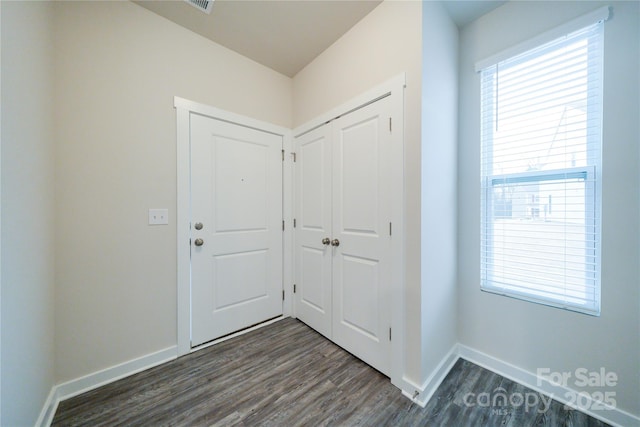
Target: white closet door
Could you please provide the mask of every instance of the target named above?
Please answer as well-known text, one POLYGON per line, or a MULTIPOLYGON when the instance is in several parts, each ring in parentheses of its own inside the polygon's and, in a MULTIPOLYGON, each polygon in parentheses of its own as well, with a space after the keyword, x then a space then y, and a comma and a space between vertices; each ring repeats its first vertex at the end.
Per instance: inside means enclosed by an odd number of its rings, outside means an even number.
POLYGON ((326 239, 331 239, 331 182, 331 125, 324 125, 296 139, 296 213, 295 248, 296 266, 295 277, 296 289, 295 298, 296 316, 301 320, 326 337, 331 338, 331 304, 331 272, 332 250, 326 239))
POLYGON ((264 321, 282 314, 282 161, 281 157, 282 137, 265 132, 207 117, 191 114, 191 121, 191 293, 192 315, 191 343, 192 347, 264 321))
POLYGON ((391 215, 389 177, 390 169, 389 165, 391 136, 390 123, 390 98, 385 98, 333 121, 332 150, 333 203, 332 244, 333 258, 332 282, 333 286, 333 341, 386 375, 390 375, 390 300, 390 270, 391 250, 390 221, 391 215))

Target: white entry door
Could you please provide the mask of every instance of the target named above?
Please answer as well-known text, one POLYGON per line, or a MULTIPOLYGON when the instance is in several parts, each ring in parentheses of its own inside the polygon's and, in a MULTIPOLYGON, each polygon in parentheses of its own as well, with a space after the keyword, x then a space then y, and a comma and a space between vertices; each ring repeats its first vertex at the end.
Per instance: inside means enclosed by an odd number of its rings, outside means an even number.
POLYGON ((283 265, 282 204, 282 137, 250 128, 208 117, 192 114, 190 126, 191 175, 191 346, 193 347, 278 316, 282 314, 283 265))
POLYGON ((296 230, 296 287, 296 316, 344 348, 386 375, 390 375, 391 364, 390 325, 391 220, 390 155, 391 132, 389 119, 391 115, 389 98, 384 98, 339 118, 329 124, 302 136, 296 141, 298 157, 296 183, 299 187, 296 216, 300 218, 300 225, 296 230))

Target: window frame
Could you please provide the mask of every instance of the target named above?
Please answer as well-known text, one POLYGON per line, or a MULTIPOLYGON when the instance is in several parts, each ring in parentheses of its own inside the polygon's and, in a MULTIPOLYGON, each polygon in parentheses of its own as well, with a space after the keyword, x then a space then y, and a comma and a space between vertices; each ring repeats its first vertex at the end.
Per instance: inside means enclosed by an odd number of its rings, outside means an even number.
MULTIPOLYGON (((591 123, 595 115, 598 125, 595 131, 589 130, 585 133, 587 162, 585 166, 500 174, 493 174, 493 170, 487 173, 486 168, 493 169, 493 154, 494 132, 490 129, 490 138, 485 131, 488 116, 485 110, 490 108, 491 122, 495 123, 497 96, 495 91, 485 89, 484 80, 481 86, 481 120, 482 124, 481 139, 481 265, 480 290, 487 292, 572 311, 599 316, 601 307, 601 189, 603 92, 602 85, 604 22, 608 16, 608 8, 602 8, 588 15, 587 19, 591 19, 598 13, 599 18, 585 24, 585 17, 574 20, 581 25, 566 34, 580 31, 597 23, 600 25, 596 41, 599 45, 599 66, 595 78, 591 72, 587 74, 587 98, 585 123, 591 123), (585 295, 592 291, 588 283, 593 283, 593 301, 586 298, 583 304, 567 301, 567 290, 562 297, 551 292, 538 288, 532 282, 528 292, 523 285, 500 283, 493 279, 495 268, 495 252, 494 248, 496 216, 494 215, 495 203, 494 189, 499 185, 524 183, 561 182, 570 179, 584 179, 584 215, 585 260, 584 264, 585 284, 585 295), (586 261, 593 258, 593 264, 586 261)), ((534 45, 527 43, 527 48, 515 53, 511 48, 509 55, 502 54, 499 61, 484 60, 484 67, 476 66, 477 72, 495 68, 492 78, 496 79, 500 62, 534 51, 539 57, 551 51, 563 49, 564 43, 551 47, 546 45, 560 38, 556 34, 554 38, 534 45)), ((592 39, 585 36, 589 42, 587 49, 589 57, 593 53, 592 39)), ((521 57, 519 62, 534 58, 521 57)))

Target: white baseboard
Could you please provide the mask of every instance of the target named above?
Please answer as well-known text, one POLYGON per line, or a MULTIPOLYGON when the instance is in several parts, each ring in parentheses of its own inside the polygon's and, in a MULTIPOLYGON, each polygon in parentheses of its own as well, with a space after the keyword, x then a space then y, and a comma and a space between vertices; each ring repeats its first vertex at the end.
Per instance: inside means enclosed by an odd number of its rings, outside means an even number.
MULTIPOLYGON (((585 404, 586 394, 582 406, 571 405, 564 396, 577 394, 577 391, 546 381, 540 382, 535 374, 471 348, 457 343, 441 361, 421 387, 406 378, 402 379, 404 384, 415 390, 418 394, 413 393, 403 388, 403 395, 424 408, 451 369, 455 363, 460 357, 550 397, 562 403, 567 404, 595 418, 616 426, 640 426, 640 418, 617 408, 608 408, 602 411, 594 411, 590 410, 594 402, 590 401, 585 404)), ((36 423, 37 427, 46 427, 50 426, 60 401, 64 400, 177 358, 177 347, 173 346, 73 380, 54 386, 48 396, 44 406, 36 423)))
POLYGON ((403 378, 403 381, 411 386, 416 391, 413 395, 406 390, 402 390, 403 395, 407 397, 415 403, 424 408, 444 379, 458 359, 457 348, 455 345, 444 358, 440 362, 421 387, 416 385, 406 378, 403 378))
MULTIPOLYGON (((177 358, 177 345, 122 363, 70 381, 56 385, 52 388, 36 423, 36 427, 46 427, 50 426, 58 406, 59 402, 102 386, 177 358)), ((285 315, 279 317, 223 338, 190 350, 190 352, 198 351, 211 345, 216 344, 284 319, 285 315)))
POLYGON ((42 410, 36 422, 35 426, 38 427, 50 426, 52 422, 59 402, 56 398, 56 387, 54 386, 51 390, 46 400, 42 410))
POLYGON ((533 373, 466 346, 458 344, 456 352, 458 356, 514 381, 585 413, 592 417, 616 426, 640 426, 640 418, 625 411, 612 407, 597 411, 591 410, 596 402, 584 393, 579 400, 580 405, 576 405, 565 398, 565 396, 577 396, 579 391, 544 380, 540 381, 539 377, 533 373))
POLYGON ((51 425, 59 402, 107 384, 145 370, 167 362, 177 358, 177 347, 173 346, 120 364, 96 372, 64 383, 59 384, 53 387, 35 426, 40 426, 47 427, 51 425))

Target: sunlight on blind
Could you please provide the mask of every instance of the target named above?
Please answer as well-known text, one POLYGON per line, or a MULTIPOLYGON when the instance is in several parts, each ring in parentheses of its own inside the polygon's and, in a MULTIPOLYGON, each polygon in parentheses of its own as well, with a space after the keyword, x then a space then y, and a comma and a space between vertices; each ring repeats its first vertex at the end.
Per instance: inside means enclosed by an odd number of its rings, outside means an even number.
POLYGON ((600 22, 488 67, 481 70, 482 144, 482 289, 506 295, 591 314, 600 314, 600 186, 602 99, 602 39, 603 23, 600 22))

